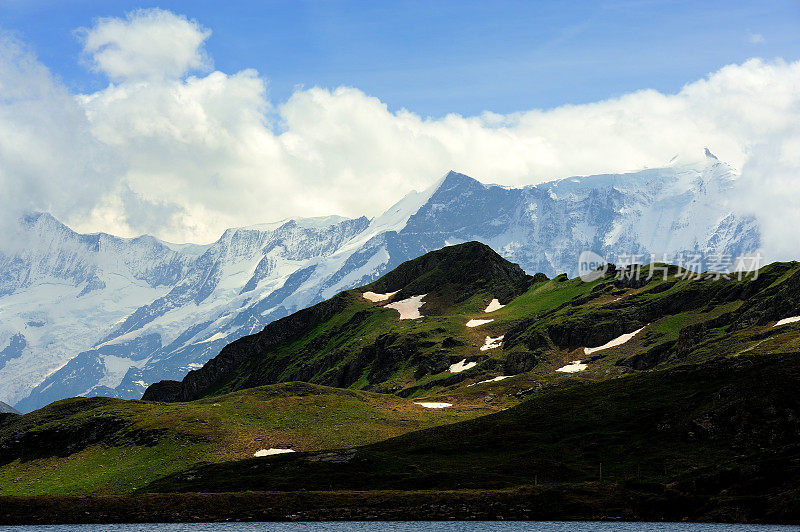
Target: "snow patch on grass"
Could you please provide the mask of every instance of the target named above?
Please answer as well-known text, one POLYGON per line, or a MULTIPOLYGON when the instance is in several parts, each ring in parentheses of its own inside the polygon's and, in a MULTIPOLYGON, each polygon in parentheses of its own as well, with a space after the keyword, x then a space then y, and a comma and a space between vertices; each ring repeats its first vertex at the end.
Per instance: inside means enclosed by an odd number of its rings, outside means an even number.
POLYGON ((436 409, 445 408, 453 406, 451 403, 439 402, 415 402, 414 404, 421 406, 425 408, 436 409))
POLYGON ((495 321, 492 319, 471 319, 473 320, 469 320, 466 324, 466 327, 473 328, 490 322, 495 321))
POLYGON ((482 352, 487 350, 501 347, 501 343, 505 335, 502 335, 493 339, 491 336, 486 336, 484 345, 480 349, 482 352))
POLYGON ((786 318, 780 320, 773 325, 773 327, 777 327, 778 326, 796 322, 800 321, 800 316, 796 316, 792 317, 786 318))
POLYGON ((575 360, 564 366, 555 370, 556 372, 569 373, 584 371, 588 366, 587 364, 582 364, 580 360, 575 360))
POLYGON ((254 453, 254 457, 261 457, 296 452, 292 449, 278 448, 270 448, 268 449, 260 449, 254 453))
POLYGON ((500 376, 485 380, 481 381, 469 385, 467 386, 472 386, 486 383, 497 382, 513 377, 515 375, 511 375, 509 376, 500 376))
POLYGON ((606 349, 618 346, 624 344, 645 328, 643 327, 639 329, 630 333, 624 334, 598 347, 588 348, 584 348, 584 354, 588 355, 595 352, 606 349))
POLYGON ((453 364, 449 367, 449 372, 454 373, 458 373, 466 370, 476 366, 478 364, 475 361, 467 363, 465 358, 463 360, 457 363, 453 364))
POLYGON ((396 310, 400 313, 400 320, 421 318, 422 316, 419 310, 425 303, 421 300, 428 294, 423 294, 421 295, 415 296, 399 301, 385 305, 384 308, 390 308, 396 310))
POLYGON ((392 292, 388 293, 384 293, 382 294, 369 291, 363 293, 362 296, 366 299, 372 302, 376 302, 385 301, 395 294, 399 292, 399 291, 392 292))
POLYGON ((500 304, 499 300, 495 298, 491 301, 484 311, 485 312, 487 313, 495 311, 505 306, 505 305, 500 304))

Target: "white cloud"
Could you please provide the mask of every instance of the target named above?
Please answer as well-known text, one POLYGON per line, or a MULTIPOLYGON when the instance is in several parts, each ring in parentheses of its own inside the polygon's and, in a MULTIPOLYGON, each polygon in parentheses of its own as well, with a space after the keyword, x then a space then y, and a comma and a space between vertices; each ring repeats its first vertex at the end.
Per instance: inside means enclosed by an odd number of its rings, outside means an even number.
POLYGON ((748 41, 752 44, 761 44, 765 42, 765 39, 762 34, 749 32, 748 35, 748 41))
POLYGON ((0 230, 4 243, 8 241, 9 231, 20 214, 32 210, 47 210, 60 217, 82 218, 86 216, 115 185, 113 181, 123 174, 108 149, 91 134, 91 126, 82 108, 67 91, 33 55, 19 42, 5 35, 0 35, 0 230))
POLYGON ((800 253, 798 231, 800 224, 800 157, 800 134, 795 130, 780 141, 762 144, 754 147, 743 169, 733 207, 741 212, 755 215, 758 219, 762 234, 762 245, 764 254, 768 261, 779 260, 798 260, 800 253))
POLYGON ((167 77, 179 77, 190 71, 209 69, 210 61, 202 47, 205 40, 211 35, 211 31, 186 18, 161 9, 149 9, 130 12, 125 20, 116 18, 102 18, 90 29, 83 28, 77 31, 83 41, 85 53, 91 56, 93 66, 113 80, 144 79, 167 77))
MULTIPOLYGON (((183 74, 207 64, 201 46, 210 32, 183 18, 161 10, 136 12, 125 19, 104 19, 86 33, 87 51, 115 82, 97 93, 76 96, 73 102, 64 89, 54 85, 47 107, 72 109, 70 118, 52 122, 53 135, 79 139, 76 150, 54 150, 48 160, 0 167, 10 180, 45 174, 67 163, 76 169, 99 159, 98 150, 123 168, 86 181, 100 184, 78 203, 94 205, 92 212, 51 201, 45 206, 83 230, 99 229, 127 234, 146 231, 171 240, 211 241, 226 227, 296 216, 377 214, 411 189, 425 187, 452 168, 486 181, 512 185, 532 184, 569 175, 629 171, 666 164, 676 153, 701 156, 704 145, 735 167, 744 169, 743 183, 752 183, 748 205, 771 205, 770 215, 795 207, 780 198, 797 197, 800 118, 800 62, 752 60, 723 68, 671 95, 647 89, 596 103, 500 115, 488 112, 471 118, 453 114, 435 120, 404 110, 392 113, 383 102, 354 88, 297 90, 289 100, 275 107, 269 102, 264 79, 251 69, 229 75, 218 71, 187 77, 183 74), (758 186, 775 178, 767 146, 781 155, 780 197, 758 186), (177 26, 185 32, 166 31, 177 26)), ((12 102, 6 114, 25 123, 25 105, 12 102)), ((35 137, 12 137, 33 152, 43 145, 35 137)), ((776 250, 787 238, 774 229, 776 250)), ((44 66, 34 64, 38 76, 50 79, 44 66)))

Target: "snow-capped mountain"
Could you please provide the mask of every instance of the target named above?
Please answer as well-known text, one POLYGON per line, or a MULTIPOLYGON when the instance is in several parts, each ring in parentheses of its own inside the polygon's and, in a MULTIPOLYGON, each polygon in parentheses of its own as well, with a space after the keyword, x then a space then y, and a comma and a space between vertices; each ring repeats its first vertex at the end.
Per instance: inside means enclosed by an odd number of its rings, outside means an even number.
POLYGON ((175 246, 150 237, 123 239, 107 235, 78 235, 47 215, 32 216, 22 221, 29 243, 21 252, 0 255, 0 398, 26 412, 67 396, 96 394, 138 399, 148 384, 164 379, 179 379, 214 356, 228 342, 261 329, 265 324, 344 290, 370 282, 398 264, 445 245, 474 240, 482 241, 529 272, 575 274, 579 252, 588 249, 609 257, 624 253, 669 253, 701 250, 738 256, 759 248, 759 231, 754 220, 731 211, 725 204, 737 176, 730 168, 708 153, 704 163, 672 166, 627 174, 570 178, 520 189, 484 184, 462 174, 451 172, 427 191, 410 194, 375 219, 331 217, 293 220, 228 230, 210 246, 175 246))

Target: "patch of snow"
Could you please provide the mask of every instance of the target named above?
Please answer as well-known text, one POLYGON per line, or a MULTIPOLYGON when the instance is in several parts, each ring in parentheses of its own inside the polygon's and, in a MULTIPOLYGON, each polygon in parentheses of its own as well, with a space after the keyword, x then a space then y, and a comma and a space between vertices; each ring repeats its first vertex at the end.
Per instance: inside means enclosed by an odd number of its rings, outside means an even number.
POLYGON ((473 320, 469 320, 466 324, 466 327, 473 328, 494 321, 493 319, 471 319, 473 320))
POLYGON ((141 360, 135 360, 128 358, 111 355, 101 355, 100 359, 104 365, 104 374, 97 384, 99 386, 106 386, 110 388, 115 388, 120 385, 125 375, 131 367, 142 368, 148 362, 149 358, 141 360))
POLYGON ((398 301, 384 306, 384 308, 390 308, 398 311, 400 315, 399 320, 412 319, 417 319, 423 317, 419 311, 419 310, 425 303, 421 300, 428 294, 421 294, 423 295, 413 296, 404 300, 398 301))
POLYGON ((378 302, 388 300, 390 297, 399 292, 399 291, 387 293, 382 294, 369 291, 363 293, 362 296, 366 299, 372 302, 378 302))
POLYGON ((487 383, 496 382, 504 380, 512 377, 515 375, 510 375, 512 376, 500 376, 485 380, 474 383, 467 386, 472 386, 487 383))
POLYGON ((438 409, 444 408, 453 406, 449 403, 439 402, 416 402, 414 403, 425 408, 438 409))
POLYGON ((457 363, 453 364, 449 367, 449 372, 454 373, 458 373, 464 371, 473 367, 477 365, 475 361, 467 363, 465 358, 463 360, 457 363))
POLYGON ((778 326, 796 322, 800 321, 800 316, 796 316, 792 317, 786 318, 780 320, 773 325, 773 327, 777 327, 778 326))
POLYGON ((579 372, 584 370, 589 366, 586 364, 582 364, 580 360, 576 360, 569 363, 569 364, 555 370, 556 372, 570 373, 579 372))
POLYGON ((261 457, 296 452, 292 449, 270 448, 268 449, 260 449, 254 453, 254 457, 261 457))
POLYGON ((487 313, 495 311, 505 306, 505 305, 500 304, 499 300, 495 298, 491 301, 484 311, 485 312, 487 313))
POLYGON ((645 328, 643 327, 639 329, 630 333, 624 334, 598 347, 588 348, 584 348, 584 354, 588 355, 595 352, 606 349, 618 346, 624 344, 645 328))
POLYGON ((485 351, 487 350, 501 347, 501 343, 505 335, 502 335, 493 339, 491 336, 486 336, 485 342, 483 346, 481 346, 480 350, 485 351))
POLYGON ((224 339, 227 335, 221 332, 218 332, 206 339, 199 342, 197 343, 207 343, 215 341, 220 339, 224 339))

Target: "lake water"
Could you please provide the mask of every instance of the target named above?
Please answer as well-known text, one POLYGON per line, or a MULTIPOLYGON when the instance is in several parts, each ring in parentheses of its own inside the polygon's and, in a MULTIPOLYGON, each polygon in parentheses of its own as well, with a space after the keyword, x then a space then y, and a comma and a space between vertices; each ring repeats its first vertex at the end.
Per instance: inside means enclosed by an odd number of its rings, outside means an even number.
POLYGON ((200 532, 234 531, 251 532, 261 531, 276 532, 351 532, 372 531, 391 532, 422 531, 445 532, 501 532, 518 530, 552 532, 632 532, 655 531, 678 532, 720 532, 799 531, 800 527, 772 525, 671 523, 570 522, 317 522, 315 523, 213 523, 70 525, 0 527, 0 531, 22 531, 113 532, 181 532, 185 531, 200 532))

